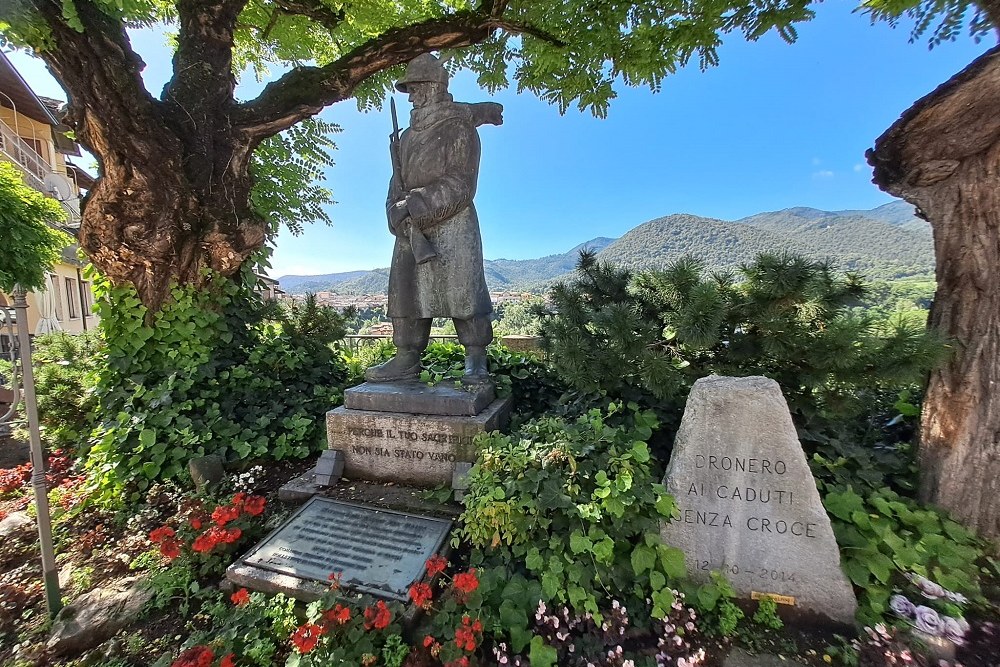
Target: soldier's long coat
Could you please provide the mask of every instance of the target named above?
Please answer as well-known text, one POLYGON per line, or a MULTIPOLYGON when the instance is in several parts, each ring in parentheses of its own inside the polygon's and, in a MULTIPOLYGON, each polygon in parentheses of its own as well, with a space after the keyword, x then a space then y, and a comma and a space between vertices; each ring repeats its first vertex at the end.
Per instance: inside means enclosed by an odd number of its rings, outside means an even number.
POLYGON ((422 264, 415 263, 408 236, 400 233, 396 237, 390 274, 387 315, 394 318, 426 318, 443 317, 466 319, 490 313, 492 308, 484 277, 482 245, 477 215, 473 203, 477 185, 481 149, 478 135, 468 106, 451 102, 441 102, 412 110, 410 127, 401 135, 400 153, 404 191, 395 173, 390 183, 387 208, 405 196, 412 223, 419 226, 437 253, 436 257, 422 264))

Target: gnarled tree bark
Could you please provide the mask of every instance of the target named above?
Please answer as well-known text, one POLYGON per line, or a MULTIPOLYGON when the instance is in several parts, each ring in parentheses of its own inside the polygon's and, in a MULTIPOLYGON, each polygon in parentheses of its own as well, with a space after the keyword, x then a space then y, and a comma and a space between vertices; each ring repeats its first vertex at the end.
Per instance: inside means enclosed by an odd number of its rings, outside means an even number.
POLYGON ((1000 46, 990 50, 929 95, 917 102, 881 137, 866 157, 874 169, 874 182, 884 190, 916 205, 932 226, 935 243, 937 290, 931 310, 929 325, 952 340, 953 352, 949 360, 931 373, 923 408, 918 455, 921 466, 921 498, 940 506, 985 537, 1000 538, 1000 113, 1000 46))

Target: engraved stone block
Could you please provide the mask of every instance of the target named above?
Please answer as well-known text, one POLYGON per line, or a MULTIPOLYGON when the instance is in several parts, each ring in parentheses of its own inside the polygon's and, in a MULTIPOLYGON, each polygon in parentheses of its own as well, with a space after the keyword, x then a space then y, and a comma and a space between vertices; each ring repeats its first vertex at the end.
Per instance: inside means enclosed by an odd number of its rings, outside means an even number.
POLYGON ((406 601, 408 587, 423 577, 426 560, 440 550, 451 528, 451 521, 352 504, 314 496, 284 523, 227 570, 227 577, 237 584, 268 592, 282 592, 307 600, 316 599, 328 583, 330 574, 339 573, 344 588, 385 598, 406 601))
POLYGON ((660 527, 664 542, 685 552, 690 576, 704 581, 712 570, 721 570, 741 596, 758 598, 767 593, 779 595, 801 612, 848 624, 853 623, 857 603, 850 583, 841 569, 838 546, 779 386, 766 377, 735 378, 712 376, 698 380, 690 393, 664 481, 680 508, 674 519, 660 527))
POLYGON ((510 398, 496 400, 477 416, 417 415, 413 414, 357 410, 341 407, 327 413, 328 446, 343 452, 345 459, 344 476, 351 479, 395 482, 427 487, 451 484, 456 462, 474 462, 475 453, 472 441, 476 434, 501 429, 510 415, 510 398))

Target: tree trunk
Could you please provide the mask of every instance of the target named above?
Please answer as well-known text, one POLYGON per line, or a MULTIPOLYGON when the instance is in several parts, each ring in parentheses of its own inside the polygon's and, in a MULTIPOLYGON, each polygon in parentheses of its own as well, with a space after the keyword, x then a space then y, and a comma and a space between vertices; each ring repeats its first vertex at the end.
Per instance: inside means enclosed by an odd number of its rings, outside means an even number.
POLYGON ((953 351, 948 361, 931 373, 923 408, 918 454, 921 472, 921 499, 939 505, 983 537, 1000 538, 1000 114, 995 113, 1000 99, 1000 46, 987 52, 931 94, 915 103, 876 143, 867 160, 875 169, 874 180, 881 188, 916 205, 933 227, 936 258, 937 289, 928 324, 949 339, 953 351))

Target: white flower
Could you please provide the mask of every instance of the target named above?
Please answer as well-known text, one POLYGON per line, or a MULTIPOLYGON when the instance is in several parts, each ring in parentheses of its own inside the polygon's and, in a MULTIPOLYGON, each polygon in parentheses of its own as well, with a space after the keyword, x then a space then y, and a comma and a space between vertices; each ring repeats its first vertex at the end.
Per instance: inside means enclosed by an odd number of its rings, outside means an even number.
POLYGON ((943 626, 942 620, 938 613, 932 608, 924 606, 917 606, 915 610, 914 627, 918 630, 932 636, 940 636, 942 632, 943 626))
POLYGON ((962 594, 949 591, 945 591, 945 595, 948 600, 957 604, 963 605, 968 603, 968 598, 962 594))
POLYGON ((938 599, 945 596, 945 589, 938 584, 926 578, 916 574, 912 579, 913 583, 918 587, 923 595, 929 599, 938 599))
POLYGON ((964 638, 969 629, 969 625, 964 618, 955 618, 948 616, 943 616, 941 620, 943 624, 943 635, 956 644, 960 645, 964 644, 964 638))
POLYGON ((908 620, 913 618, 916 607, 909 599, 902 595, 895 595, 890 598, 889 603, 890 608, 900 617, 908 620))

